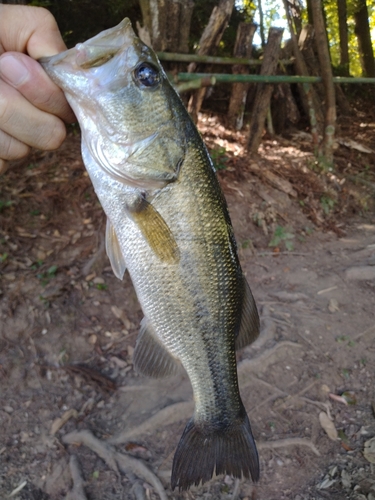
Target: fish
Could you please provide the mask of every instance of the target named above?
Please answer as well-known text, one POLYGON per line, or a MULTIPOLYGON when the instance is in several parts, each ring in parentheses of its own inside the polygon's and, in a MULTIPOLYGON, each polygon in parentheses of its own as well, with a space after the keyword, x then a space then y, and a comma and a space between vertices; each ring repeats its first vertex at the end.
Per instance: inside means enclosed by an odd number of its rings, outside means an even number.
POLYGON ((233 229, 226 202, 211 159, 200 135, 178 95, 173 88, 155 53, 135 35, 129 19, 124 19, 121 23, 62 53, 40 60, 41 65, 54 82, 62 88, 80 124, 82 136, 82 158, 96 193, 107 217, 106 249, 114 274, 121 280, 128 269, 144 315, 136 342, 133 358, 134 367, 141 374, 158 378, 174 374, 182 365, 191 381, 195 405, 194 414, 187 423, 176 449, 172 464, 171 487, 185 490, 210 480, 214 473, 250 478, 255 482, 259 480, 259 458, 249 419, 239 393, 236 359, 236 350, 252 343, 259 335, 259 317, 252 293, 240 265, 233 229))

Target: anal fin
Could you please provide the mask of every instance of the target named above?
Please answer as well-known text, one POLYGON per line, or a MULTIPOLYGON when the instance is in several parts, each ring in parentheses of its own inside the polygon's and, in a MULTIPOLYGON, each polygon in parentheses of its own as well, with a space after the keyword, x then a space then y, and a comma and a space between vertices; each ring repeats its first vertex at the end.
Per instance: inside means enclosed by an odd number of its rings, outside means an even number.
POLYGON ((126 269, 126 264, 120 247, 116 233, 112 224, 107 217, 105 242, 106 244, 106 251, 110 261, 112 269, 116 277, 122 280, 126 269))
POLYGON ((145 317, 141 323, 141 328, 137 340, 133 356, 133 361, 134 367, 137 372, 150 377, 160 378, 174 374, 177 370, 180 362, 170 354, 158 338, 151 325, 145 317))
POLYGON ((240 327, 239 332, 235 340, 235 346, 236 350, 241 349, 255 341, 259 334, 260 321, 256 305, 250 288, 244 275, 243 277, 244 283, 244 294, 240 327))

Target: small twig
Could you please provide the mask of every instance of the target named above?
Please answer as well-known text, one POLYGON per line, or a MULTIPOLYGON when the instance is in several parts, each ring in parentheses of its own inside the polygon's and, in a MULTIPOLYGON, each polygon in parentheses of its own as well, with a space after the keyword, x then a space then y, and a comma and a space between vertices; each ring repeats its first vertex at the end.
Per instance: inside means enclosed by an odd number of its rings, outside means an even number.
POLYGON ((254 377, 253 381, 251 382, 258 382, 260 383, 272 391, 277 391, 278 394, 285 396, 289 396, 289 394, 272 384, 270 384, 262 379, 258 377, 254 377))
POLYGON ((285 251, 274 252, 266 251, 262 251, 257 254, 259 256, 273 256, 275 257, 280 255, 297 256, 307 256, 311 254, 299 252, 285 251))
POLYGON ((356 341, 358 341, 361 337, 365 336, 374 330, 375 330, 375 326, 371 326, 371 327, 355 336, 353 340, 356 341))
POLYGON ((321 290, 317 292, 317 295, 321 295, 329 292, 334 290, 338 288, 338 286, 331 286, 331 287, 324 289, 321 290))
POLYGON ((311 404, 318 407, 318 408, 322 409, 327 412, 327 414, 332 421, 332 417, 330 412, 331 406, 330 402, 326 403, 318 401, 315 401, 305 397, 300 397, 297 399, 299 399, 304 402, 311 404))
POLYGON ((71 455, 70 459, 69 464, 70 471, 73 483, 73 489, 69 492, 65 498, 65 500, 87 500, 84 489, 84 480, 82 476, 81 468, 77 459, 76 455, 71 455))
POLYGON ((258 450, 273 449, 291 446, 305 446, 311 449, 315 455, 320 456, 320 453, 313 443, 310 440, 302 438, 286 438, 288 439, 283 439, 275 441, 257 442, 257 446, 258 450))
POLYGON ((18 487, 17 487, 8 495, 8 499, 9 498, 13 497, 18 493, 27 485, 27 481, 26 480, 22 482, 21 482, 18 487))

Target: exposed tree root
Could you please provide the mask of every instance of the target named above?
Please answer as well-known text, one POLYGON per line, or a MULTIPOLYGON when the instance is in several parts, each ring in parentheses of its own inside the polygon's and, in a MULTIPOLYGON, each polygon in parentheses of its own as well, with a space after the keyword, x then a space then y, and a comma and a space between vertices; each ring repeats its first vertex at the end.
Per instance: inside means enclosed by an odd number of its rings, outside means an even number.
POLYGON ((72 479, 73 483, 73 489, 66 495, 65 500, 87 500, 84 489, 83 484, 84 486, 84 480, 82 476, 81 469, 77 458, 75 454, 70 456, 69 466, 72 479))
POLYGON ((315 455, 320 456, 320 452, 310 440, 302 438, 287 438, 282 440, 262 442, 257 442, 257 446, 258 450, 271 449, 275 449, 290 446, 304 446, 310 448, 315 455))
POLYGON ((158 477, 139 460, 115 451, 111 446, 95 437, 89 430, 72 432, 64 436, 62 440, 66 444, 83 444, 89 448, 102 458, 108 466, 118 474, 120 471, 126 474, 128 470, 152 485, 159 496, 161 500, 167 500, 167 496, 163 486, 158 477))
POLYGON ((141 435, 147 432, 152 431, 156 428, 172 424, 181 420, 190 418, 194 410, 194 404, 192 400, 187 402, 184 402, 173 404, 161 410, 150 418, 138 426, 134 428, 124 431, 119 434, 107 440, 109 444, 121 444, 136 436, 141 435))
POLYGON ((275 362, 276 353, 279 349, 286 348, 303 348, 300 344, 294 342, 288 341, 283 341, 278 343, 255 358, 251 359, 245 359, 239 363, 238 368, 238 376, 241 387, 245 387, 252 383, 247 376, 249 372, 259 371, 263 371, 271 364, 275 362))
MULTIPOLYGON (((166 426, 190 417, 194 410, 194 403, 191 401, 174 404, 162 409, 156 414, 138 426, 134 428, 124 431, 108 439, 107 443, 114 444, 121 444, 136 436, 144 434, 162 426, 166 426)), ((267 350, 257 357, 252 359, 246 359, 239 364, 238 369, 238 373, 242 388, 254 382, 247 376, 249 372, 253 372, 260 368, 265 369, 269 364, 274 362, 277 351, 282 348, 301 348, 301 345, 290 341, 285 341, 277 344, 272 348, 267 350)))

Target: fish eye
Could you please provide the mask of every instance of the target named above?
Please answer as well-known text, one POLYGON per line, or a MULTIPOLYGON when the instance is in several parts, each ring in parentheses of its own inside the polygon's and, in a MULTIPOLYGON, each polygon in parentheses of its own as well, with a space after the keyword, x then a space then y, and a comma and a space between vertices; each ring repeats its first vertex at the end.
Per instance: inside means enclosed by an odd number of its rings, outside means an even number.
POLYGON ((138 83, 143 87, 152 88, 156 88, 160 81, 160 74, 158 69, 154 66, 148 63, 141 63, 134 71, 134 76, 137 83, 138 83))

